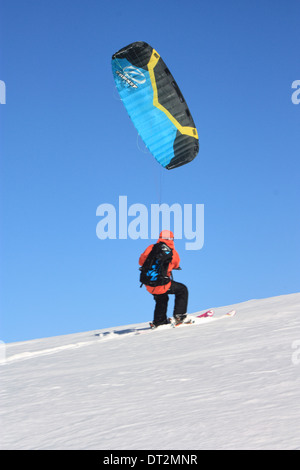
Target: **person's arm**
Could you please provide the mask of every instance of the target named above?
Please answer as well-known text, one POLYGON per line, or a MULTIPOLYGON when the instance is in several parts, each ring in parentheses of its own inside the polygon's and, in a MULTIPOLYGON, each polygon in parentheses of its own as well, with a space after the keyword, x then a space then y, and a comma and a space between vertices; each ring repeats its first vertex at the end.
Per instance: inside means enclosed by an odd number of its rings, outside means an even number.
POLYGON ((152 249, 153 245, 150 245, 141 255, 139 259, 139 265, 142 266, 143 266, 143 265, 145 261, 152 249))
POLYGON ((172 269, 176 270, 177 269, 180 267, 180 258, 178 253, 174 248, 173 252, 172 265, 172 269))

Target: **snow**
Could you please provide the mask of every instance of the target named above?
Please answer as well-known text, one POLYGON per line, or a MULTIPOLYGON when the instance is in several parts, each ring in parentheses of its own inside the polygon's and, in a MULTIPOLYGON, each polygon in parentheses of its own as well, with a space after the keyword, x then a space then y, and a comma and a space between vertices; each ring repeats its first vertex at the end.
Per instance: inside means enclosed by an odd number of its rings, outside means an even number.
POLYGON ((300 377, 300 293, 256 300, 215 309, 215 319, 233 308, 238 311, 236 316, 215 321, 208 320, 196 325, 135 333, 135 328, 146 328, 146 323, 10 344, 2 345, 2 361, 0 367, 0 449, 95 449, 142 450, 256 449, 300 449, 300 410, 299 401, 300 377))

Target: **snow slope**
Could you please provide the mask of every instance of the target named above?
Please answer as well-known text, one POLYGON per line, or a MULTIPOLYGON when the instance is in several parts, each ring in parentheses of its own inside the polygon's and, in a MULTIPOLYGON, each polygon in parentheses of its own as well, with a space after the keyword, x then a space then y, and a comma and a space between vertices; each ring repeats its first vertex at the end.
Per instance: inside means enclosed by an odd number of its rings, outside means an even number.
MULTIPOLYGON (((300 449, 300 293, 261 300, 253 300, 232 306, 214 309, 216 318, 233 307, 239 313, 234 317, 180 328, 149 331, 145 334, 135 334, 133 325, 116 328, 116 333, 108 334, 101 330, 6 345, 6 358, 0 366, 0 449, 123 449, 168 450, 229 449, 300 449)), ((148 325, 135 325, 141 329, 148 325)))

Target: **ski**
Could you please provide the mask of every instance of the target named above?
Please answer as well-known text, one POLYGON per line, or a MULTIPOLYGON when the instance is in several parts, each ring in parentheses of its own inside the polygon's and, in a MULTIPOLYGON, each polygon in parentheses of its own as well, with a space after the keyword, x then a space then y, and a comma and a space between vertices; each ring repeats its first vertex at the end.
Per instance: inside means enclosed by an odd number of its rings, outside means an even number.
POLYGON ((196 316, 194 315, 187 315, 187 318, 184 320, 180 322, 175 322, 173 323, 173 327, 177 327, 181 325, 187 325, 196 323, 197 320, 195 319, 200 318, 206 318, 211 317, 214 315, 214 311, 210 309, 211 310, 206 311, 206 312, 196 316))
POLYGON ((196 318, 201 318, 212 317, 214 314, 214 310, 209 310, 204 313, 196 316, 196 318))
POLYGON ((210 321, 215 321, 219 320, 223 318, 229 318, 235 316, 236 312, 234 309, 218 317, 214 317, 214 310, 211 309, 199 315, 189 315, 184 321, 180 322, 176 322, 172 319, 170 323, 162 325, 155 327, 152 322, 149 323, 150 329, 154 330, 161 329, 159 330, 170 328, 176 328, 191 325, 199 324, 203 322, 203 320, 210 321))
POLYGON ((236 315, 236 310, 233 310, 229 311, 229 312, 225 314, 218 318, 221 318, 232 317, 236 315))
POLYGON ((175 321, 171 323, 172 328, 173 327, 177 327, 183 325, 189 325, 195 323, 195 320, 191 318, 181 321, 175 321))
POLYGON ((108 332, 103 332, 95 334, 95 336, 105 337, 112 338, 121 335, 137 335, 150 332, 155 330, 162 331, 171 328, 176 328, 185 327, 191 325, 197 325, 204 324, 220 320, 226 318, 230 318, 236 316, 236 310, 231 310, 226 313, 219 316, 214 316, 214 310, 209 310, 204 313, 199 315, 195 315, 190 314, 185 321, 176 324, 173 318, 169 323, 161 325, 156 327, 151 321, 148 327, 138 328, 130 328, 122 330, 115 330, 108 332))
POLYGON ((216 321, 220 320, 224 318, 230 318, 236 315, 236 311, 232 310, 220 316, 214 316, 214 311, 212 310, 208 310, 208 311, 202 314, 196 316, 190 315, 188 319, 185 321, 177 324, 171 323, 170 327, 171 326, 176 327, 182 327, 190 325, 195 325, 212 321, 216 321))

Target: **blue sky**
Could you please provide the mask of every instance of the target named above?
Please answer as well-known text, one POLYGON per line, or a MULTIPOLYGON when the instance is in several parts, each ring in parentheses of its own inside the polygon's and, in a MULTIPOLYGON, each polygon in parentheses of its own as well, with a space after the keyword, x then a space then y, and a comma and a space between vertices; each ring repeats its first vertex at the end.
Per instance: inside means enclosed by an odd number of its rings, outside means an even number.
MULTIPOLYGON (((0 105, 1 142, 1 287, 0 340, 8 342, 72 333, 152 320, 154 301, 145 289, 139 289, 138 257, 152 240, 99 240, 96 235, 96 209, 102 203, 118 204, 119 195, 127 195, 129 205, 140 202, 148 207, 153 203, 205 204, 204 248, 197 251, 185 250, 185 239, 175 242, 181 258, 182 271, 175 273, 175 279, 189 287, 189 312, 259 298, 291 293, 299 291, 300 250, 299 246, 300 106, 291 102, 293 80, 299 80, 300 6, 298 1, 183 1, 175 0, 153 1, 47 0, 0 0, 0 79, 6 83, 6 105, 0 105), (172 72, 189 106, 199 132, 200 150, 196 159, 188 165, 172 171, 162 169, 140 142, 115 88, 111 70, 111 55, 129 42, 145 40, 158 51, 172 72)), ((172 315, 172 300, 168 312, 172 315)))

